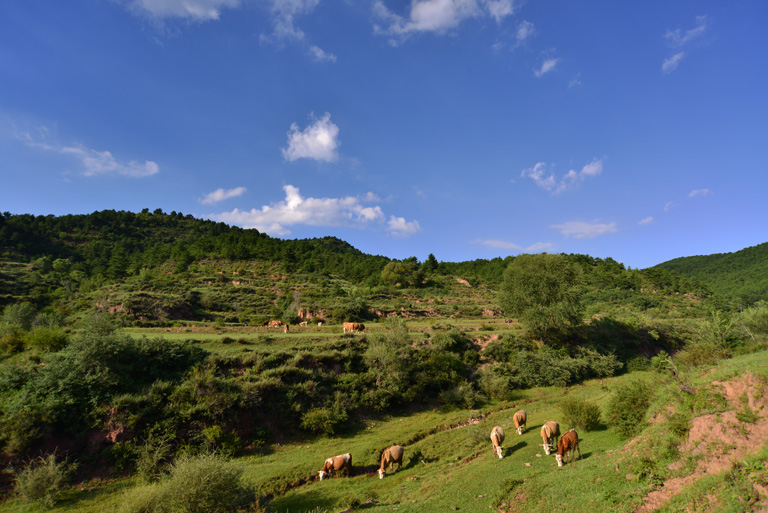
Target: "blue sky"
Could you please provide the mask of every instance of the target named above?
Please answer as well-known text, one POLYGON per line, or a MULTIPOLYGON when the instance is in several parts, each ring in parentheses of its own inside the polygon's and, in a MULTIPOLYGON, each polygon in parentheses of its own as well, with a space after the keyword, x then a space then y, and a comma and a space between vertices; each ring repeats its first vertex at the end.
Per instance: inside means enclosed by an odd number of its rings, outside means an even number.
POLYGON ((768 241, 768 29, 768 3, 761 1, 708 1, 316 0, 4 0, 0 8, 0 210, 41 215, 160 208, 252 228, 286 239, 335 235, 367 253, 455 261, 540 251, 586 253, 643 268, 680 256, 734 251, 768 241))

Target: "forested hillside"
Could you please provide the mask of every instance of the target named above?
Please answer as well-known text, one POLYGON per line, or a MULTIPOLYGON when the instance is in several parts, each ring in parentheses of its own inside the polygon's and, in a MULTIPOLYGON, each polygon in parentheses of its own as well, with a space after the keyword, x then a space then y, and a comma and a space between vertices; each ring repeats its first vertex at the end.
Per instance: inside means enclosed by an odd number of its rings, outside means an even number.
POLYGON ((768 243, 764 243, 735 252, 700 256, 680 257, 660 264, 654 268, 673 271, 681 275, 693 277, 708 285, 713 291, 723 296, 732 298, 746 304, 752 304, 761 300, 768 300, 768 243))

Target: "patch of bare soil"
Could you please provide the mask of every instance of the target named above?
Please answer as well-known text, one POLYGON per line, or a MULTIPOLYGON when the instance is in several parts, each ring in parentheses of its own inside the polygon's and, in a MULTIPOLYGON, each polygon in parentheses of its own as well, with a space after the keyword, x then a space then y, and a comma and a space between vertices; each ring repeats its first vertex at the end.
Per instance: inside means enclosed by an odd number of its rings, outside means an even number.
POLYGON ((727 382, 713 382, 712 384, 722 389, 731 409, 721 413, 704 415, 693 419, 687 438, 680 448, 682 453, 700 457, 697 467, 691 474, 666 481, 661 488, 650 493, 645 497, 643 505, 637 509, 637 513, 649 512, 659 508, 686 487, 706 475, 719 474, 729 470, 734 463, 759 450, 768 437, 768 388, 751 373, 747 373, 727 382), (755 423, 742 422, 736 416, 745 410, 745 405, 756 417, 755 423))
POLYGON ((499 340, 499 334, 490 334, 488 335, 482 336, 475 339, 474 342, 480 349, 482 352, 485 348, 490 342, 499 340))

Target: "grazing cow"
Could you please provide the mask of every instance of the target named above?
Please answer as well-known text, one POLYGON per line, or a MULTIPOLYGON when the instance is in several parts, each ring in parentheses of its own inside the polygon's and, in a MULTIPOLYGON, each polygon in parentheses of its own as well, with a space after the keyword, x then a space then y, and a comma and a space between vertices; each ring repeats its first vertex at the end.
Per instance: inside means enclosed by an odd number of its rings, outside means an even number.
POLYGON ((307 326, 308 324, 307 320, 299 323, 300 326, 307 326))
POLYGON ((491 432, 490 437, 492 444, 492 449, 495 454, 501 459, 503 458, 503 449, 502 445, 505 438, 503 429, 499 426, 495 426, 491 432))
POLYGON ((519 410, 514 414, 513 419, 516 429, 517 435, 522 435, 522 434, 526 427, 527 421, 527 414, 525 410, 519 410))
POLYGON ((279 327, 283 326, 284 322, 282 321, 277 320, 276 320, 269 321, 268 326, 269 327, 279 327))
POLYGON ((261 326, 264 327, 268 326, 269 325, 269 321, 265 321, 263 322, 262 322, 261 326))
POLYGON ((365 325, 362 323, 349 322, 345 322, 343 325, 343 329, 344 333, 348 332, 365 332, 365 325))
POLYGON ((559 424, 555 421, 549 421, 541 427, 541 435, 543 442, 543 447, 546 455, 550 455, 550 451, 556 449, 560 433, 559 424))
POLYGON ((322 481, 326 476, 331 477, 333 471, 340 471, 347 469, 348 474, 351 474, 352 466, 352 462, 351 453, 328 458, 325 462, 322 469, 319 472, 319 479, 322 481))
POLYGON ((288 333, 289 331, 289 326, 287 323, 283 325, 283 327, 284 333, 288 333))
POLYGON ((569 464, 574 461, 575 451, 578 451, 578 459, 581 458, 578 435, 574 429, 571 429, 563 434, 558 443, 556 458, 559 467, 563 467, 563 459, 567 454, 569 464))
POLYGON ((394 462, 398 464, 398 469, 402 468, 402 463, 404 452, 404 448, 400 445, 394 445, 384 450, 381 456, 381 463, 378 471, 380 479, 383 479, 387 468, 393 469, 394 462))

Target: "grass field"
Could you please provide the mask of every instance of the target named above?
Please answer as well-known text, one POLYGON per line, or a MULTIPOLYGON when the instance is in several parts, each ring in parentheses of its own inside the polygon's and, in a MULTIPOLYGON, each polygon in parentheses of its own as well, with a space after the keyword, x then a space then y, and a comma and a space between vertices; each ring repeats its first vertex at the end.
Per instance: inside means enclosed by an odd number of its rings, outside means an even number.
MULTIPOLYGON (((542 388, 520 391, 513 401, 488 404, 477 410, 445 409, 368 419, 360 431, 336 437, 318 437, 275 446, 267 454, 238 457, 245 470, 245 479, 254 486, 260 496, 272 498, 268 508, 280 513, 337 512, 353 507, 367 511, 429 512, 436 511, 563 511, 593 513, 597 511, 637 511, 648 492, 658 489, 661 481, 690 472, 702 457, 674 452, 671 461, 682 460, 681 470, 665 471, 665 465, 644 476, 633 459, 638 450, 653 450, 653 438, 665 432, 665 424, 653 422, 633 441, 635 453, 624 448, 627 441, 605 426, 591 432, 580 432, 582 460, 558 469, 554 456, 545 456, 540 445, 540 426, 548 420, 559 420, 563 432, 571 426, 564 425, 559 404, 565 396, 585 399, 605 408, 614 390, 623 383, 639 379, 653 384, 656 397, 647 415, 648 420, 686 403, 672 380, 663 375, 647 372, 637 372, 600 381, 596 380, 568 388, 542 388), (351 452, 354 466, 353 476, 317 481, 317 473, 326 457, 351 452), (379 451, 392 444, 403 444, 406 449, 403 468, 379 481, 377 474, 379 451), (493 456, 488 435, 495 424, 505 428, 504 459, 493 456), (521 437, 514 432, 512 416, 519 407, 528 412, 528 428, 521 437)), ((755 451, 728 471, 725 477, 710 474, 686 488, 661 509, 669 511, 742 511, 732 497, 754 481, 768 477, 754 477, 764 466, 766 456, 765 439, 754 440, 755 451), (701 510, 705 497, 714 507, 701 510)), ((92 513, 116 510, 127 491, 137 484, 132 478, 106 482, 81 482, 66 492, 63 500, 51 511, 92 513)), ((768 351, 722 361, 717 367, 684 376, 702 392, 713 382, 738 378, 748 370, 762 381, 763 390, 768 391, 768 351)), ((13 498, 0 505, 0 512, 39 512, 39 506, 13 498)), ((767 411, 757 411, 758 422, 766 421, 767 411)), ((748 424, 733 429, 753 429, 748 424)))

